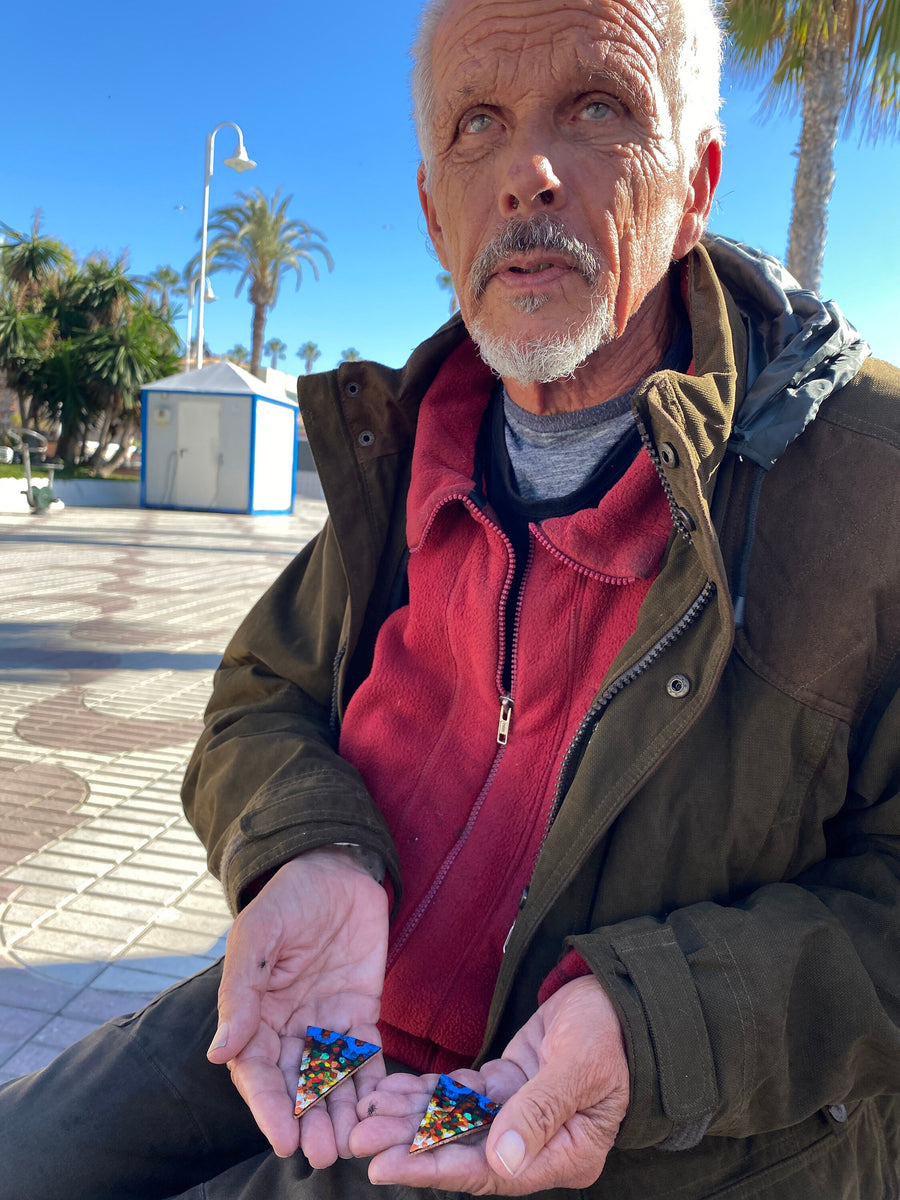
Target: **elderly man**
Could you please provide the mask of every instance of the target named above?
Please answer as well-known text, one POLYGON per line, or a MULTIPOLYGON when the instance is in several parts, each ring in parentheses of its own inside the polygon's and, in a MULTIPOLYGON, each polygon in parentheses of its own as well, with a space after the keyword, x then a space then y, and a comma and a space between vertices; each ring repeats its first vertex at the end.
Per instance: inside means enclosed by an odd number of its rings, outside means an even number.
POLYGON ((328 525, 251 612, 227 651, 185 787, 185 804, 237 911, 223 970, 200 975, 68 1052, 48 1072, 5 1089, 9 1197, 317 1197, 451 1193, 613 1197, 841 1198, 898 1195, 900 1048, 898 569, 898 375, 869 354, 836 309, 799 290, 774 261, 703 232, 720 169, 717 27, 706 0, 439 0, 427 7, 416 51, 415 97, 422 156, 418 185, 430 237, 457 286, 461 312, 398 372, 359 362, 305 383, 300 402, 331 510, 328 525), (307 1026, 324 1026, 385 1048, 297 1123, 291 1103, 307 1026), (415 1156, 407 1152, 440 1071, 503 1104, 489 1132, 415 1156))

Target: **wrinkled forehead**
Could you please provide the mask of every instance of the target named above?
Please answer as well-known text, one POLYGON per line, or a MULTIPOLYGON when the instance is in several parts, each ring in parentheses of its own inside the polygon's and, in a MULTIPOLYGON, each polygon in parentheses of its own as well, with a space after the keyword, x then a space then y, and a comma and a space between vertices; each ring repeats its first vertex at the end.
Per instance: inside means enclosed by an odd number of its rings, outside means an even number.
POLYGON ((579 75, 615 79, 648 109, 658 107, 662 59, 669 49, 666 0, 631 0, 628 4, 603 0, 450 0, 437 28, 433 46, 432 64, 439 116, 444 105, 452 105, 456 97, 474 96, 486 89, 526 86, 536 67, 561 81, 579 75))

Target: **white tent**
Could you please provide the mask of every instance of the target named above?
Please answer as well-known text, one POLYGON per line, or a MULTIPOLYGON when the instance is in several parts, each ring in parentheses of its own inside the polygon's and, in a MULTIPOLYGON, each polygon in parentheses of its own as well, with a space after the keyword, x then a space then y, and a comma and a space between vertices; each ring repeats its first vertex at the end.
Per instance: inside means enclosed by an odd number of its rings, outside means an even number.
POLYGON ((295 492, 298 413, 297 402, 276 385, 262 381, 233 363, 223 361, 149 384, 142 389, 142 437, 141 506, 246 513, 284 513, 292 511, 295 492))

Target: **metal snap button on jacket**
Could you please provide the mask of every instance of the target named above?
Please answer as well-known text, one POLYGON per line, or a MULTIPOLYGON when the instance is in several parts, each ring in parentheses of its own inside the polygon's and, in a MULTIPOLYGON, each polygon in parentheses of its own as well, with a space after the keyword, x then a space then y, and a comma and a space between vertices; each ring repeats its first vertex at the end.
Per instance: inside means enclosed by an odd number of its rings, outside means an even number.
POLYGON ((685 674, 676 674, 670 678, 667 684, 667 693, 674 698, 683 698, 688 695, 691 689, 691 681, 685 674))

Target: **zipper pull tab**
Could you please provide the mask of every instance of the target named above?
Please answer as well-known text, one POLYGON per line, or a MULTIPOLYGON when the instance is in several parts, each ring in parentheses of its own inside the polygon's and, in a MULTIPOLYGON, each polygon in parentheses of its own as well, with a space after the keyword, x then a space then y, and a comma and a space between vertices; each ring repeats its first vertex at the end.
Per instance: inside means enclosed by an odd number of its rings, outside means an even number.
POLYGON ((500 745, 506 745, 508 740, 509 730, 514 702, 507 694, 500 698, 500 716, 497 737, 497 743, 500 745))
POLYGON ((525 886, 520 899, 516 917, 509 929, 502 947, 502 955, 506 953, 510 941, 516 924, 518 919, 518 915, 524 906, 528 896, 530 884, 525 886))

